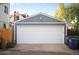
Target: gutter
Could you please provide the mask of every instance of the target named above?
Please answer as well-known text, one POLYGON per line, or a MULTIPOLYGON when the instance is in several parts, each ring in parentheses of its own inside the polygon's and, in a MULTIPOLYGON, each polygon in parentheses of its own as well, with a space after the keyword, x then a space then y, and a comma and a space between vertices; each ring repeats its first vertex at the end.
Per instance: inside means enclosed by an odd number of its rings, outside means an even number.
POLYGON ((23 25, 28 24, 26 25, 31 25, 35 24, 36 26, 36 24, 41 25, 47 24, 48 25, 65 25, 65 23, 63 22, 18 22, 14 24, 21 25, 19 24, 23 25))

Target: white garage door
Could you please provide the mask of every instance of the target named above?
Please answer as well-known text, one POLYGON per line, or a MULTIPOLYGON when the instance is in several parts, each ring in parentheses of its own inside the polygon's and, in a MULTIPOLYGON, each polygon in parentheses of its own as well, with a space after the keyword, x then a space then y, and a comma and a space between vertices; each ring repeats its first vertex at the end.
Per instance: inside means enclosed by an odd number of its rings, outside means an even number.
POLYGON ((17 25, 17 43, 20 44, 34 44, 32 43, 37 44, 41 44, 39 43, 43 44, 50 43, 48 44, 53 43, 64 43, 64 25, 17 25))

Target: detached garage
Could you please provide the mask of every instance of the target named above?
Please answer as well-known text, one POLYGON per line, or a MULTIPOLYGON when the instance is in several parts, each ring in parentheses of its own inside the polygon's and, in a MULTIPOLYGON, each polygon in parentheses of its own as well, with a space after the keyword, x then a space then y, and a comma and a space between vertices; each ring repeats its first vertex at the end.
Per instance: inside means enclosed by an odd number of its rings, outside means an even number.
POLYGON ((55 19, 51 17, 40 13, 40 14, 35 15, 31 17, 29 17, 26 19, 20 20, 15 22, 14 25, 14 36, 17 44, 55 44, 64 43, 64 40, 66 32, 65 30, 66 28, 65 27, 65 23, 55 19))

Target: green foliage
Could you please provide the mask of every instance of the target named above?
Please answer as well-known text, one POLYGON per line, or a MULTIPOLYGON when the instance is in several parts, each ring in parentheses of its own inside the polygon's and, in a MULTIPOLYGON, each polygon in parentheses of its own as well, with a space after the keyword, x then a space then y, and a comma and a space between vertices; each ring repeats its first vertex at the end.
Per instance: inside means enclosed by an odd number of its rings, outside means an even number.
POLYGON ((68 25, 69 23, 69 27, 71 24, 73 28, 74 27, 75 30, 79 30, 79 3, 71 3, 66 6, 65 7, 63 3, 60 3, 59 6, 54 15, 54 17, 60 20, 66 19, 68 25), (74 23, 72 25, 71 22, 74 21, 74 23), (75 21, 75 17, 77 21, 76 23, 75 21))
POLYGON ((74 29, 77 30, 79 30, 79 22, 76 22, 74 25, 74 29))
POLYGON ((78 8, 77 4, 70 4, 69 6, 65 7, 65 10, 64 15, 65 19, 69 20, 70 21, 75 20, 75 17, 79 17, 79 6, 78 8))
POLYGON ((73 24, 75 25, 73 25, 75 30, 79 30, 79 4, 77 3, 71 3, 73 4, 69 4, 66 8, 65 6, 64 16, 67 21, 68 22, 75 21, 75 18, 78 18, 76 20, 78 21, 73 24))

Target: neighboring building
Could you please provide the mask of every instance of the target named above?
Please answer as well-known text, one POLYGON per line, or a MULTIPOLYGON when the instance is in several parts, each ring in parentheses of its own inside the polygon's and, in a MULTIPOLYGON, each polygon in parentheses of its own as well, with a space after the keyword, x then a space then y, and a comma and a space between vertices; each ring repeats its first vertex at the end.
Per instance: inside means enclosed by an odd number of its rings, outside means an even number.
POLYGON ((25 19, 17 21, 14 23, 14 37, 17 44, 64 44, 64 39, 66 35, 66 25, 64 21, 60 21, 51 17, 41 13, 39 14, 38 14, 34 16, 29 17, 25 19))
POLYGON ((5 28, 9 27, 9 20, 10 8, 10 4, 8 3, 0 3, 0 27, 7 27, 5 28))
POLYGON ((21 20, 28 17, 29 15, 25 13, 24 14, 14 11, 14 13, 10 15, 10 22, 12 22, 13 24, 14 21, 21 20))

